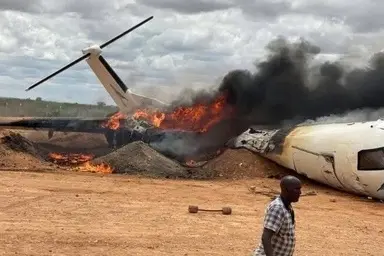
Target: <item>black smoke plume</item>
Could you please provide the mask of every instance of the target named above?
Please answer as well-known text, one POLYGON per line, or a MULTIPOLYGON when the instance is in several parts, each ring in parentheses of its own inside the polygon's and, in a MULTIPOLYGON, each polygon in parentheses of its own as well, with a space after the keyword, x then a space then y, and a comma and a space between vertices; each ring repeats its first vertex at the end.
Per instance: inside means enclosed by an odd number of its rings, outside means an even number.
POLYGON ((320 48, 303 40, 298 43, 290 43, 281 37, 267 46, 270 54, 266 60, 256 65, 256 71, 252 73, 246 70, 237 70, 229 72, 224 78, 218 91, 229 91, 228 102, 235 107, 237 114, 236 118, 240 118, 250 125, 281 125, 287 121, 301 122, 310 119, 314 119, 332 114, 337 115, 346 113, 350 111, 364 108, 377 109, 384 106, 384 53, 375 53, 365 68, 349 70, 339 62, 326 62, 321 64, 315 69, 309 67, 310 60, 320 53, 320 48))

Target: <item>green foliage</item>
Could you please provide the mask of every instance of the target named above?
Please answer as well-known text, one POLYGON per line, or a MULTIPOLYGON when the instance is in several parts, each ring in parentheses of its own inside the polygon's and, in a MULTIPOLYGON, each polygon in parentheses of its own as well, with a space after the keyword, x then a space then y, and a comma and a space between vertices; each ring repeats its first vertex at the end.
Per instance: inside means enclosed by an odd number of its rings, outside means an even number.
POLYGON ((89 104, 67 103, 48 101, 43 100, 41 97, 37 97, 35 100, 31 99, 5 98, 0 98, 0 115, 5 117, 10 116, 25 117, 29 116, 46 117, 105 117, 107 114, 115 112, 118 110, 116 106, 111 106, 107 105, 103 102, 99 102, 93 105, 89 104))

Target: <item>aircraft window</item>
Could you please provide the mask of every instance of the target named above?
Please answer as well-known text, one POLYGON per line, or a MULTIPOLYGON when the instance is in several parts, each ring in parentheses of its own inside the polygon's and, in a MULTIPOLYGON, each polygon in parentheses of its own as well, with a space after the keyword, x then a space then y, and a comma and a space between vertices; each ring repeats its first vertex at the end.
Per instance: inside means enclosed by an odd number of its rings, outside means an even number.
POLYGON ((384 170, 384 148, 376 148, 378 149, 363 150, 358 152, 358 170, 384 170))

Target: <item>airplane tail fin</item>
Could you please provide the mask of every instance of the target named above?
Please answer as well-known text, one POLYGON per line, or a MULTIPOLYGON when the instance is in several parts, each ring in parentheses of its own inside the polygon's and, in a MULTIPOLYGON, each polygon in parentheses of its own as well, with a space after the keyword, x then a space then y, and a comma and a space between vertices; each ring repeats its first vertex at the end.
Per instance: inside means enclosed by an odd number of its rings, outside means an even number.
POLYGON ((159 100, 136 94, 131 92, 129 89, 111 67, 101 54, 103 48, 147 22, 153 18, 152 16, 124 32, 101 45, 94 45, 83 49, 83 56, 73 61, 67 65, 29 87, 27 91, 32 89, 70 67, 85 59, 88 64, 121 111, 128 113, 138 107, 148 104, 157 107, 162 107, 167 106, 167 104, 159 100))
POLYGON ((161 107, 166 106, 166 103, 161 102, 161 101, 133 93, 129 89, 101 54, 101 50, 96 44, 83 50, 83 54, 90 53, 90 57, 86 59, 86 61, 97 77, 106 90, 112 98, 118 107, 122 112, 128 113, 135 109, 145 105, 151 105, 157 107, 161 107))

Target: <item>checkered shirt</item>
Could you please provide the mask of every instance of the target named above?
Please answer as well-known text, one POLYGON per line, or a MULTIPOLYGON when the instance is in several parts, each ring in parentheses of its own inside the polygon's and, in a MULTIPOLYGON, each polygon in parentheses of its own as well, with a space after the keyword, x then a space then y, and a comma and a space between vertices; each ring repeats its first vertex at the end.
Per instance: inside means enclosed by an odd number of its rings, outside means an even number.
MULTIPOLYGON (((294 252, 295 244, 295 225, 292 220, 290 212, 286 208, 283 203, 280 197, 276 197, 267 207, 265 213, 264 224, 264 228, 272 229, 275 233, 272 237, 271 241, 274 254, 272 256, 292 256, 294 252)), ((253 256, 265 256, 265 254, 262 242, 258 246, 253 253, 253 256)))

